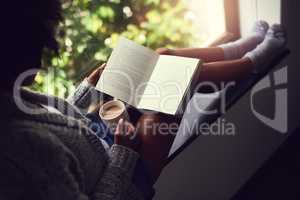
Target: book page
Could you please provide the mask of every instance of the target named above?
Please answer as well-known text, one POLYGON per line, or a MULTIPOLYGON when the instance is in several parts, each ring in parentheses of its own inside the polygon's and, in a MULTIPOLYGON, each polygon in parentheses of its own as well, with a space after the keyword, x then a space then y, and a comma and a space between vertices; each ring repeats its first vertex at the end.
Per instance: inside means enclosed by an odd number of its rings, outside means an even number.
POLYGON ((144 92, 146 86, 145 82, 148 82, 158 58, 159 54, 147 48, 133 42, 125 38, 121 38, 116 46, 113 51, 108 61, 107 65, 100 78, 97 84, 96 89, 107 94, 112 96, 125 102, 136 107, 140 100, 144 92))
POLYGON ((158 60, 155 67, 153 72, 147 85, 142 98, 137 108, 152 110, 174 115, 176 112, 189 86, 194 74, 197 69, 200 62, 199 59, 180 57, 175 56, 161 55, 158 60))

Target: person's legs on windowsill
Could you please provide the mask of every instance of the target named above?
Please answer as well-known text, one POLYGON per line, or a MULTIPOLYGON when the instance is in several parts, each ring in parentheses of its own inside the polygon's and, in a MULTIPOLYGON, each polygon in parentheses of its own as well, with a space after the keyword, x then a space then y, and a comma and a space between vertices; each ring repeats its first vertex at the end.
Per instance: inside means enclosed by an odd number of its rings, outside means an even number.
MULTIPOLYGON (((274 58, 272 57, 283 49, 286 43, 286 37, 284 31, 280 25, 273 25, 268 31, 262 43, 253 46, 252 49, 247 52, 242 52, 246 55, 241 54, 241 58, 233 60, 227 60, 224 56, 224 50, 222 58, 222 48, 212 48, 202 49, 195 51, 195 49, 190 50, 186 49, 178 51, 179 50, 171 50, 168 54, 176 52, 175 55, 182 56, 188 53, 190 57, 201 56, 205 56, 205 61, 215 61, 204 64, 198 80, 199 82, 206 81, 210 81, 214 83, 233 81, 237 81, 242 79, 252 72, 260 72, 267 62, 274 58), (216 56, 209 55, 209 52, 215 52, 216 56), (202 54, 200 55, 195 53, 197 52, 202 54)), ((173 134, 175 130, 162 130, 158 128, 160 124, 164 124, 168 127, 176 127, 172 124, 177 124, 179 126, 181 119, 177 117, 162 114, 158 113, 159 114, 143 114, 138 122, 139 132, 143 144, 141 148, 142 155, 156 168, 154 176, 156 180, 164 167, 164 161, 167 159, 169 151, 173 142, 175 135, 173 134)))

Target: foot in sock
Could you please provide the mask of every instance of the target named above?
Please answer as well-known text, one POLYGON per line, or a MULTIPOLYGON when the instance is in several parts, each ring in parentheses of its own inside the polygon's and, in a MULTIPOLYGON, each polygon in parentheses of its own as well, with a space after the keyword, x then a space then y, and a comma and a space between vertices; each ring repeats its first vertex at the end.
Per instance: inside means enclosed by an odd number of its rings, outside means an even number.
POLYGON ((267 63, 269 62, 284 49, 285 46, 287 41, 286 36, 286 34, 282 26, 278 24, 273 24, 268 31, 264 40, 261 44, 257 46, 257 48, 252 51, 247 53, 244 57, 248 58, 253 62, 254 66, 254 73, 258 73, 264 70, 266 66, 267 63))
POLYGON ((224 53, 224 56, 225 60, 230 60, 239 59, 243 57, 247 52, 251 51, 257 47, 264 39, 269 27, 268 23, 264 21, 257 21, 252 29, 252 30, 248 37, 242 38, 234 42, 229 43, 218 46, 223 49, 224 53))

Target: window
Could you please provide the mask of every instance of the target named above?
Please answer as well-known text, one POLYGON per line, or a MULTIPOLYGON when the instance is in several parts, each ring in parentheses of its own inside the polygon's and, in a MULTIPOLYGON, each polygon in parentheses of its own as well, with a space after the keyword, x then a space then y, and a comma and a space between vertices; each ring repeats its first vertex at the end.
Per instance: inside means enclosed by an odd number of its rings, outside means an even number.
POLYGON ((201 46, 213 46, 217 44, 222 43, 238 38, 240 35, 239 21, 238 4, 238 0, 186 0, 189 8, 187 15, 192 19, 194 24, 198 31, 198 37, 201 42, 201 46))
POLYGON ((281 5, 282 1, 280 0, 262 0, 264 1, 258 0, 244 0, 239 2, 240 18, 241 34, 242 36, 247 34, 255 21, 260 20, 265 20, 270 24, 277 23, 281 23, 281 5))

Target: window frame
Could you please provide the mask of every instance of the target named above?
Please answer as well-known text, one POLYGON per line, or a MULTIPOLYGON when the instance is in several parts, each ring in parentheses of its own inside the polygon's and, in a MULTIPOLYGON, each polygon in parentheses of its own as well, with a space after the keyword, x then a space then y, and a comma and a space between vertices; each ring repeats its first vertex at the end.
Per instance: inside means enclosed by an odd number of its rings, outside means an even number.
POLYGON ((239 0, 224 0, 225 28, 226 29, 225 32, 210 44, 211 47, 219 45, 225 43, 238 39, 241 35, 240 24, 239 3, 239 0))

